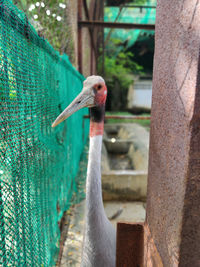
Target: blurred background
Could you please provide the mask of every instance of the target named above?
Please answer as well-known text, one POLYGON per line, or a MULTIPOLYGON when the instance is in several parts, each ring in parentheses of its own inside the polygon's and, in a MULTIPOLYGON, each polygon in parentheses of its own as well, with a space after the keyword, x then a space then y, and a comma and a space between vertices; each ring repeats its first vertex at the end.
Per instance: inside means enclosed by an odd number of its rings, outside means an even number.
POLYGON ((144 29, 131 28, 131 24, 155 24, 156 10, 156 0, 114 0, 97 1, 88 0, 81 1, 81 8, 78 7, 78 1, 62 0, 39 1, 33 0, 18 0, 14 3, 21 9, 24 10, 29 20, 41 37, 48 40, 52 46, 62 54, 66 53, 73 65, 81 71, 85 77, 97 73, 105 78, 109 89, 107 104, 107 111, 115 112, 119 111, 127 113, 128 112, 140 114, 150 111, 151 103, 152 74, 154 47, 154 30, 150 28, 148 30, 144 29), (85 21, 111 22, 114 23, 107 28, 103 25, 99 26, 97 25, 81 24, 80 20, 85 21), (113 24, 118 22, 130 24, 128 28, 116 28, 113 24), (77 40, 80 40, 78 34, 79 28, 82 28, 81 44, 82 48, 80 52, 77 40), (81 52, 81 56, 77 54, 81 52))

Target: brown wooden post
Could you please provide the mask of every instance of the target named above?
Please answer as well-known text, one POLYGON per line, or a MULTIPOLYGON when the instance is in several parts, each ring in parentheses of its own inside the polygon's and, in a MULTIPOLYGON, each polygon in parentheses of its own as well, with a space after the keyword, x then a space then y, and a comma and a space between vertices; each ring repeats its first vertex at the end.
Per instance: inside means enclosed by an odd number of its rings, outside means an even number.
POLYGON ((119 223, 117 225, 117 239, 116 256, 117 254, 116 261, 116 267, 143 267, 143 262, 144 240, 144 231, 143 224, 119 223))

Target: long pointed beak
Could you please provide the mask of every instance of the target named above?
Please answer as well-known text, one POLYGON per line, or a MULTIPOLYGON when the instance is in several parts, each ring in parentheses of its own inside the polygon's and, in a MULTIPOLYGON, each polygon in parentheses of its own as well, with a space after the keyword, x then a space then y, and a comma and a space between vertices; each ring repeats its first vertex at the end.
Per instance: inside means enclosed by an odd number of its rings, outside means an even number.
POLYGON ((89 90, 83 90, 72 102, 56 119, 53 123, 52 126, 53 127, 57 126, 59 124, 70 116, 74 113, 80 109, 84 107, 92 107, 94 104, 94 97, 90 92, 89 94, 89 90))

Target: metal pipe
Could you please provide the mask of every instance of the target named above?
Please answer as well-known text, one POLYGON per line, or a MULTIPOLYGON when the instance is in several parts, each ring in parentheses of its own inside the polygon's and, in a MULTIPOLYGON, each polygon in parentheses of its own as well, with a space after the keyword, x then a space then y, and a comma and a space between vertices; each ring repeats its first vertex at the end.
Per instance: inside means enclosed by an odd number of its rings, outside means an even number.
MULTIPOLYGON (((123 8, 151 8, 156 9, 156 6, 150 6, 136 5, 123 5, 123 8)), ((121 6, 117 6, 107 5, 104 7, 119 7, 121 6)))
MULTIPOLYGON (((150 121, 151 117, 149 116, 142 116, 126 115, 105 115, 105 119, 127 119, 132 120, 130 119, 135 120, 147 120, 149 119, 150 121)), ((88 115, 84 115, 84 119, 90 118, 90 116, 88 115)))
POLYGON ((153 24, 146 24, 128 23, 110 22, 94 21, 89 20, 87 21, 83 21, 79 20, 78 23, 79 26, 82 27, 90 27, 94 28, 95 27, 112 28, 130 29, 136 29, 151 30, 155 30, 155 25, 153 24))
MULTIPOLYGON (((95 55, 96 57, 97 55, 96 47, 95 45, 93 31, 90 27, 89 30, 91 41, 92 50, 94 51, 95 55)), ((85 0, 83 0, 83 5, 85 13, 86 18, 89 22, 91 18, 90 19, 89 9, 88 11, 87 1, 85 0)))
POLYGON ((82 21, 82 0, 78 0, 78 69, 81 74, 82 72, 82 28, 79 22, 81 19, 82 21))

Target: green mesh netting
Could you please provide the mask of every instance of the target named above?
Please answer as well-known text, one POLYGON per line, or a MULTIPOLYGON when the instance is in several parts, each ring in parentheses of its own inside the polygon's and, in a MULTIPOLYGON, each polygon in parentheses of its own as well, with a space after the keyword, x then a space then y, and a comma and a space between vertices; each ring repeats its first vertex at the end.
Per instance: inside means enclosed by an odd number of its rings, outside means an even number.
MULTIPOLYGON (((156 14, 156 9, 154 8, 143 8, 137 7, 139 8, 124 7, 121 12, 119 18, 118 16, 117 22, 131 23, 146 24, 155 24, 156 14)), ((111 35, 111 38, 115 38, 120 40, 124 42, 125 41, 127 41, 127 46, 129 47, 133 45, 137 41, 139 37, 144 36, 142 37, 148 38, 148 36, 154 34, 154 31, 140 30, 136 29, 132 30, 128 29, 118 29, 113 31, 111 35)), ((105 21, 114 22, 116 19, 118 15, 119 11, 119 7, 106 7, 104 10, 104 19, 105 21)), ((156 6, 156 0, 147 0, 146 2, 146 6, 156 6)), ((105 37, 106 37, 109 31, 109 29, 105 29, 105 37)))
POLYGON ((79 111, 56 128, 51 128, 51 124, 57 116, 81 90, 82 84, 84 78, 73 68, 66 55, 60 56, 46 41, 39 37, 33 28, 28 22, 24 13, 18 10, 10 0, 0 1, 0 266, 49 266, 54 264, 59 248, 59 237, 60 233, 58 223, 63 213, 69 207, 72 194, 77 191, 75 176, 78 171, 80 158, 83 147, 88 135, 88 120, 83 124, 83 115, 87 113, 87 109, 79 111))

